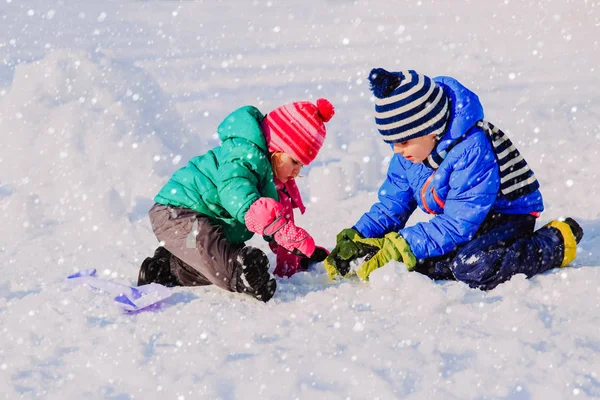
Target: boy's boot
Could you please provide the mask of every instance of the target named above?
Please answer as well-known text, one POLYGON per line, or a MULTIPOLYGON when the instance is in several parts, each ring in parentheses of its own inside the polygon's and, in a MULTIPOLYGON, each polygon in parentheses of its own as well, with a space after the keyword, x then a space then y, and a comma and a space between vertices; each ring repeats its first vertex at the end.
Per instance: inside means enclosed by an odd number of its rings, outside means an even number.
POLYGON ((269 261, 264 252, 256 248, 248 246, 241 249, 238 255, 237 260, 238 266, 236 270, 237 279, 236 290, 241 293, 246 293, 259 300, 266 302, 273 296, 276 290, 276 281, 270 277, 268 270, 269 266, 269 261))
POLYGON ((576 248, 583 236, 583 230, 579 224, 572 218, 569 217, 563 220, 554 220, 545 225, 557 229, 562 237, 563 241, 564 256, 560 267, 565 267, 576 258, 576 248))
POLYGON ((138 277, 138 286, 145 285, 151 283, 156 283, 168 286, 177 286, 179 284, 175 276, 171 273, 170 264, 171 253, 162 246, 156 249, 153 257, 149 257, 144 260, 141 266, 138 277))

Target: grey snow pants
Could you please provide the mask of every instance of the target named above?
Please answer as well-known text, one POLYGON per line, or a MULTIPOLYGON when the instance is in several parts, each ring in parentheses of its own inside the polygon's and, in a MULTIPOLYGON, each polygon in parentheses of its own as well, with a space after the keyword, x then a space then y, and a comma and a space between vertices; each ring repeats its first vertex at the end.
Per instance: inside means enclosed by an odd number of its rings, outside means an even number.
POLYGON ((213 284, 226 290, 235 292, 237 280, 236 269, 238 265, 237 256, 240 250, 244 247, 243 243, 233 244, 228 241, 221 227, 208 217, 186 208, 180 208, 156 204, 149 210, 149 216, 153 230, 157 238, 172 255, 170 260, 171 272, 177 279, 182 286, 199 286, 213 284))

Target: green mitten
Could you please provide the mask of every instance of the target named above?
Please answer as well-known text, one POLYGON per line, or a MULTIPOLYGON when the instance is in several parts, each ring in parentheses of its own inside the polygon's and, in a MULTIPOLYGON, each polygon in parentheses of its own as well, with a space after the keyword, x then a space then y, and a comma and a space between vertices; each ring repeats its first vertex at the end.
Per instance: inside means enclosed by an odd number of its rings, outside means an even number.
POLYGON ((349 269, 349 262, 361 254, 361 247, 354 242, 362 237, 360 235, 355 229, 348 228, 341 231, 336 237, 336 246, 327 257, 324 261, 325 268, 330 278, 334 279, 337 274, 343 276, 347 274, 349 269))
POLYGON ((360 251, 360 247, 355 243, 357 239, 362 239, 361 235, 355 230, 351 228, 349 228, 341 231, 336 237, 336 248, 340 247, 339 248, 338 257, 344 260, 349 260, 355 258, 360 251))
POLYGON ((357 275, 363 280, 368 280, 370 273, 393 260, 398 261, 402 261, 410 272, 416 265, 416 259, 405 239, 396 232, 390 232, 383 238, 360 238, 356 242, 380 248, 378 252, 361 266, 357 271, 357 275))

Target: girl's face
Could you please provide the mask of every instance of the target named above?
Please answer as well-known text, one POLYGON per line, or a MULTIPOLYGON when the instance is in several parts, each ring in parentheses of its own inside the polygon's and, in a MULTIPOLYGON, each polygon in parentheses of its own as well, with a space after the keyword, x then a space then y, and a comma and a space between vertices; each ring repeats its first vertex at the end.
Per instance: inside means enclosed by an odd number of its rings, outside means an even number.
POLYGON ((401 154, 406 159, 414 163, 419 163, 423 161, 428 157, 435 147, 436 143, 435 136, 437 135, 433 134, 408 140, 408 141, 396 143, 394 145, 394 153, 401 154))
POLYGON ((275 175, 282 183, 286 183, 290 179, 294 179, 300 174, 300 169, 304 166, 300 162, 296 160, 291 156, 286 153, 280 152, 274 152, 271 157, 271 163, 275 175))

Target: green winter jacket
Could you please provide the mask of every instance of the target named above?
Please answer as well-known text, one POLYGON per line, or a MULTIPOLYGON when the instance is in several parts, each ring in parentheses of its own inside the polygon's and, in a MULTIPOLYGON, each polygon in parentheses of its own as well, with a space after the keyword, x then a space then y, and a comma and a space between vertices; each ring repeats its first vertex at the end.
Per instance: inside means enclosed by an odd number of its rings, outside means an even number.
POLYGON ((278 198, 273 173, 268 154, 268 147, 260 123, 264 117, 256 107, 246 106, 231 113, 218 127, 218 135, 222 142, 220 146, 212 149, 203 155, 192 158, 186 166, 176 171, 154 199, 156 203, 191 209, 212 218, 223 227, 226 236, 231 243, 245 242, 254 235, 246 228, 244 218, 251 204, 261 197, 278 198))

